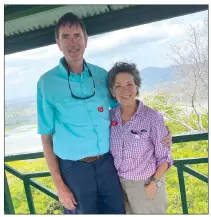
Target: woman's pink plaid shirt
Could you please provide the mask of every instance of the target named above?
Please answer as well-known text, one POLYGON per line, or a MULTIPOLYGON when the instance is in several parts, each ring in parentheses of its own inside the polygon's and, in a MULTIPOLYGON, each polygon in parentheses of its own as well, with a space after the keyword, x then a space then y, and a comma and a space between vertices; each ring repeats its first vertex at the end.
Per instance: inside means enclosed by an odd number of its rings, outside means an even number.
POLYGON ((122 122, 120 110, 120 106, 114 108, 110 110, 111 129, 110 136, 110 151, 114 158, 114 163, 120 177, 132 180, 145 180, 152 176, 155 172, 157 167, 164 162, 169 162, 169 169, 173 163, 170 147, 165 145, 161 143, 162 138, 168 135, 168 129, 165 125, 164 120, 161 114, 154 110, 149 107, 145 106, 140 100, 139 105, 137 111, 127 123, 122 127, 122 122))

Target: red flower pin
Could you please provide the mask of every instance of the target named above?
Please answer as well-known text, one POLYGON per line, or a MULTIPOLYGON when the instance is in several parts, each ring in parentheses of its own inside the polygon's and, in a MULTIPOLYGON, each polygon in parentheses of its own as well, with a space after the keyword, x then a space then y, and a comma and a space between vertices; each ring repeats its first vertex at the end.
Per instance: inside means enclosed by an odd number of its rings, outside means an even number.
POLYGON ((101 112, 105 111, 103 110, 105 109, 101 106, 102 107, 98 107, 98 111, 101 112))
POLYGON ((115 126, 119 123, 117 121, 111 121, 111 126, 115 126))

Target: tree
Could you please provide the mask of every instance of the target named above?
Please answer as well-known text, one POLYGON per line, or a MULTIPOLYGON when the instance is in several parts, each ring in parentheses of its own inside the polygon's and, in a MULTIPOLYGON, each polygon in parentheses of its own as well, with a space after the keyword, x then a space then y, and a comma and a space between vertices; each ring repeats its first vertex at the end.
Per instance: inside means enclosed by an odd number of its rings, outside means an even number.
POLYGON ((201 25, 190 25, 188 29, 188 35, 186 40, 182 42, 171 45, 170 48, 171 52, 167 56, 172 60, 176 78, 176 80, 171 86, 171 92, 174 96, 174 100, 182 102, 186 109, 182 111, 186 116, 190 118, 194 124, 188 125, 184 123, 184 120, 180 120, 179 115, 178 116, 177 121, 181 123, 186 126, 189 131, 196 130, 202 131, 206 129, 203 125, 204 119, 205 114, 207 114, 208 92, 208 19, 206 18, 201 25))
MULTIPOLYGON (((143 100, 145 104, 158 111, 163 114, 165 121, 166 119, 166 124, 171 128, 171 132, 175 134, 190 131, 194 131, 199 130, 198 128, 198 124, 196 114, 193 112, 187 111, 186 106, 183 105, 183 103, 177 102, 175 101, 175 97, 171 94, 164 92, 162 92, 158 91, 160 92, 156 94, 155 93, 151 93, 145 96, 143 100)), ((202 130, 206 130, 208 129, 208 125, 207 123, 208 117, 207 113, 205 113, 201 115, 201 120, 202 130)))

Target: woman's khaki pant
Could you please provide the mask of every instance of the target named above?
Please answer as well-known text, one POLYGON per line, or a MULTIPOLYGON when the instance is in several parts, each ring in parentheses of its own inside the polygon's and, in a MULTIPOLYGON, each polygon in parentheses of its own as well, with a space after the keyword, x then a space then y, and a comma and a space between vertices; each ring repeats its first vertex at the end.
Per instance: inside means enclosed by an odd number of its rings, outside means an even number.
POLYGON ((142 181, 144 180, 136 181, 125 179, 120 177, 120 181, 123 189, 123 193, 124 197, 126 212, 128 214, 165 214, 167 210, 168 206, 167 194, 165 185, 165 181, 163 177, 162 182, 162 186, 157 188, 157 191, 154 199, 150 200, 147 195, 144 188, 144 185, 149 183, 151 179, 150 177, 148 180, 142 181))

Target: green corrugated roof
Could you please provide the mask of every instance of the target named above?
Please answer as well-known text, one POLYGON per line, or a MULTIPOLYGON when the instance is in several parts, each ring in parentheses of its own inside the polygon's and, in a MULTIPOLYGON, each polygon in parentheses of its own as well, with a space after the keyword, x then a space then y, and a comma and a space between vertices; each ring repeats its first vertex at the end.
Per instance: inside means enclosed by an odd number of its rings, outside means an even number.
POLYGON ((204 10, 208 10, 208 5, 5 5, 5 54, 7 54, 48 45, 55 43, 54 32, 54 28, 55 24, 61 16, 67 12, 73 12, 83 19, 87 28, 88 35, 93 35, 115 30, 128 27, 165 19, 196 12, 204 10))
POLYGON ((68 12, 72 12, 76 14, 83 19, 107 13, 111 10, 118 10, 129 7, 128 5, 112 5, 109 7, 106 5, 66 5, 62 6, 41 6, 28 8, 24 10, 21 7, 17 12, 10 14, 5 11, 5 36, 12 36, 27 32, 34 30, 50 27, 55 25, 55 24, 62 15, 68 12))

